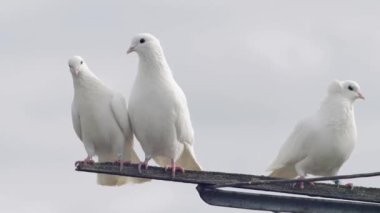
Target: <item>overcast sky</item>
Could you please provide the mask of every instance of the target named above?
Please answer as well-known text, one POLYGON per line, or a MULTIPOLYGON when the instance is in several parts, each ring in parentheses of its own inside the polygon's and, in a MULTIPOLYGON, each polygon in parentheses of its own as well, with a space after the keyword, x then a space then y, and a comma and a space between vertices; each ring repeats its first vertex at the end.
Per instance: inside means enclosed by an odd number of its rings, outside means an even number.
MULTIPOLYGON (((2 0, 0 10, 0 67, 2 75, 0 82, 0 97, 2 101, 0 116, 0 212, 37 212, 41 213, 92 212, 246 212, 241 210, 208 206, 202 202, 193 185, 156 181, 146 184, 113 188, 97 186, 95 174, 74 172, 74 162, 87 156, 84 147, 73 132, 70 109, 73 95, 72 79, 67 64, 67 59, 73 55, 81 55, 96 75, 111 87, 128 97, 137 69, 137 54, 126 55, 130 40, 136 33, 149 32, 159 38, 176 79, 187 95, 196 136, 195 149, 198 158, 204 168, 208 170, 254 174, 263 174, 297 121, 315 112, 326 93, 326 87, 334 79, 349 79, 358 81, 367 100, 355 103, 359 141, 350 158, 342 168, 340 174, 376 171, 380 147, 379 137, 380 105, 379 81, 380 77, 380 1, 254 1, 230 0, 206 1, 202 0, 182 1, 94 1, 22 0, 18 1, 2 0)), ((379 178, 352 181, 357 185, 380 187, 379 178)), ((141 158, 144 153, 138 148, 141 158)))

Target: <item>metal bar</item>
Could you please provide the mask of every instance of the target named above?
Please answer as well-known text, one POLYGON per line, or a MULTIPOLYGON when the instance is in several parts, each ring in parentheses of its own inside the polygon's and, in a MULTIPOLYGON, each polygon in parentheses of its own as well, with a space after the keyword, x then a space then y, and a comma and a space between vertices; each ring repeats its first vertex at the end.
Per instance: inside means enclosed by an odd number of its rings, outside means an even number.
POLYGON ((366 212, 370 213, 372 212, 376 213, 380 212, 380 204, 341 201, 325 199, 321 199, 298 197, 278 196, 263 194, 250 193, 222 190, 200 185, 198 185, 197 189, 202 200, 211 205, 236 208, 271 211, 278 212, 302 212, 325 213, 327 212, 332 213, 359 213, 366 212))
MULTIPOLYGON (((251 181, 270 180, 274 178, 268 178, 270 177, 250 175, 203 171, 191 171, 187 170, 184 174, 180 173, 177 173, 175 178, 172 178, 170 172, 166 172, 163 168, 150 166, 147 170, 143 170, 141 174, 138 172, 137 165, 131 165, 125 166, 121 172, 119 166, 111 163, 97 163, 93 165, 80 165, 77 167, 77 171, 81 171, 126 176, 145 178, 179 182, 208 185, 213 185, 229 183, 246 182, 251 181)), ((278 184, 248 185, 237 186, 236 188, 240 188, 275 192, 295 194, 311 196, 359 201, 380 203, 380 189, 374 188, 356 187, 352 190, 343 187, 339 188, 332 184, 317 183, 314 188, 307 187, 302 190, 294 188, 289 184, 276 183, 278 184)))
POLYGON ((318 177, 313 178, 297 179, 282 179, 278 178, 270 180, 265 180, 253 181, 243 182, 220 184, 212 186, 215 188, 230 187, 235 187, 239 185, 253 185, 270 184, 279 183, 288 184, 302 182, 326 181, 332 180, 331 181, 337 180, 350 179, 363 178, 380 176, 380 172, 373 172, 371 173, 365 173, 349 175, 340 175, 336 176, 318 177))

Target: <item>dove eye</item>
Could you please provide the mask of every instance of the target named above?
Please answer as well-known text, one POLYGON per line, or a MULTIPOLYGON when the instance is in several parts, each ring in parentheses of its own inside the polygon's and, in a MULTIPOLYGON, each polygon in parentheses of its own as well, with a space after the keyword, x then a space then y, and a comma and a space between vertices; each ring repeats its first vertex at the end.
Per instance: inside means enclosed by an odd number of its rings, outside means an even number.
POLYGON ((81 61, 80 63, 82 66, 83 62, 83 61, 81 61))
POLYGON ((145 42, 145 39, 143 38, 141 38, 140 41, 141 44, 145 42))
POLYGON ((348 90, 353 91, 354 89, 350 84, 348 87, 348 90))

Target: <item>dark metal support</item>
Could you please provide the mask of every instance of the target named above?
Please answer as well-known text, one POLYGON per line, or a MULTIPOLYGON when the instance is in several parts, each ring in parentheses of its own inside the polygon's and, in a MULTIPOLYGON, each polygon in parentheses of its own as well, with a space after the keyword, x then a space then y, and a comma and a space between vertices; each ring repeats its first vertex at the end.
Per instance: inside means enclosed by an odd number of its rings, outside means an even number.
POLYGON ((356 187, 352 190, 342 187, 338 188, 332 184, 316 183, 315 187, 302 189, 294 188, 289 184, 284 183, 280 181, 267 181, 276 179, 270 177, 240 174, 204 171, 187 171, 183 174, 178 172, 175 178, 171 178, 171 173, 162 168, 152 166, 140 173, 138 171, 137 165, 127 165, 120 171, 120 166, 112 163, 96 163, 92 165, 80 165, 75 169, 78 171, 144 178, 194 184, 198 184, 197 189, 202 199, 207 203, 213 205, 249 209, 274 211, 297 212, 380 212, 380 189, 376 188, 356 187), (275 195, 251 193, 222 190, 214 187, 223 185, 242 189, 257 190, 281 193, 286 193, 281 195, 275 195), (262 184, 241 185, 241 183, 252 181, 258 183, 261 181, 266 183, 262 184), (305 196, 301 197, 288 196, 289 194, 305 196))
POLYGON ((342 201, 326 199, 321 199, 298 197, 282 196, 263 194, 239 192, 234 191, 222 190, 200 185, 198 185, 197 189, 202 200, 211 205, 246 209, 261 210, 280 212, 303 212, 326 213, 326 212, 333 213, 360 213, 365 212, 372 213, 370 212, 376 213, 380 212, 380 205, 371 203, 353 202, 342 201))
POLYGON ((365 173, 349 175, 328 176, 324 177, 317 177, 301 179, 274 179, 264 180, 254 181, 242 182, 223 184, 214 185, 214 188, 232 187, 236 187, 240 185, 252 185, 273 184, 277 183, 286 184, 292 184, 301 182, 305 182, 326 181, 331 181, 347 179, 367 178, 370 177, 378 177, 380 176, 380 172, 373 172, 369 173, 365 173))

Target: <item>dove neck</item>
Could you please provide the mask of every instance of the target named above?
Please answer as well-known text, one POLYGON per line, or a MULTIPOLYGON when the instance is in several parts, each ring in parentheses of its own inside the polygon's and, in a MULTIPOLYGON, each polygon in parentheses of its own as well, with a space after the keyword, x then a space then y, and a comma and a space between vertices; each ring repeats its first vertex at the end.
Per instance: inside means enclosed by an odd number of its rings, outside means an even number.
POLYGON ((326 97, 324 101, 322 102, 321 107, 319 111, 320 115, 327 121, 335 121, 335 122, 339 120, 342 121, 346 121, 352 119, 354 119, 354 113, 353 102, 347 99, 332 95, 327 97, 326 97))
POLYGON ((78 74, 78 75, 73 74, 73 81, 74 87, 75 89, 86 88, 94 88, 99 87, 102 83, 98 77, 94 74, 87 68, 86 69, 82 69, 78 74))
POLYGON ((162 50, 158 48, 159 49, 154 49, 150 51, 147 51, 138 55, 140 59, 139 62, 139 69, 141 74, 146 75, 155 75, 165 77, 171 77, 172 75, 171 70, 167 62, 162 50))

